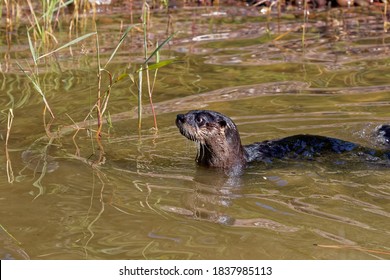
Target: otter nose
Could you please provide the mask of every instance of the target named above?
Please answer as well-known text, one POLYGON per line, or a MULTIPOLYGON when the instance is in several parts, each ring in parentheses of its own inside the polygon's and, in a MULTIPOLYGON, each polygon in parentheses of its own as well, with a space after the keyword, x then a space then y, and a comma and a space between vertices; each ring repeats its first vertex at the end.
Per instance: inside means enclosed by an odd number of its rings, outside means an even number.
POLYGON ((178 114, 176 120, 176 122, 184 123, 185 121, 185 115, 183 114, 178 114))

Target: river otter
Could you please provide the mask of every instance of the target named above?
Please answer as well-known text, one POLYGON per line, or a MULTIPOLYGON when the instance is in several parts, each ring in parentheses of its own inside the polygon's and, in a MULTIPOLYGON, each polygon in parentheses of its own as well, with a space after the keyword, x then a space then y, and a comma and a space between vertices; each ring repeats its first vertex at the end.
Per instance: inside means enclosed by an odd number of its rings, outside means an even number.
MULTIPOLYGON (((187 113, 177 115, 176 124, 182 135, 198 144, 198 149, 196 160, 199 165, 223 169, 228 174, 241 174, 248 163, 255 162, 270 162, 274 159, 293 158, 300 158, 309 159, 329 153, 339 154, 344 153, 348 153, 353 156, 362 157, 366 160, 372 161, 385 160, 390 160, 390 151, 389 147, 384 151, 364 147, 354 143, 330 137, 314 135, 295 135, 280 139, 258 142, 248 145, 242 145, 239 133, 235 124, 230 118, 218 112, 205 110, 194 110, 187 113)), ((377 128, 378 137, 383 144, 390 145, 390 125, 383 125, 377 128)))

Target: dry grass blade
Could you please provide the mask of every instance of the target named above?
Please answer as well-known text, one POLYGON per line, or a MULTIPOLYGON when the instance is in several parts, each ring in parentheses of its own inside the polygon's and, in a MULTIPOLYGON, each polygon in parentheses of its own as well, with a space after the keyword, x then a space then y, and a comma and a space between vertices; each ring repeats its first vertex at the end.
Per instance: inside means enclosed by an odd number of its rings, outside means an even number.
POLYGON ((36 16, 33 6, 31 2, 31 0, 27 0, 28 6, 29 4, 30 11, 34 18, 35 24, 35 25, 37 28, 39 35, 42 36, 42 29, 39 23, 39 21, 37 17, 36 16))

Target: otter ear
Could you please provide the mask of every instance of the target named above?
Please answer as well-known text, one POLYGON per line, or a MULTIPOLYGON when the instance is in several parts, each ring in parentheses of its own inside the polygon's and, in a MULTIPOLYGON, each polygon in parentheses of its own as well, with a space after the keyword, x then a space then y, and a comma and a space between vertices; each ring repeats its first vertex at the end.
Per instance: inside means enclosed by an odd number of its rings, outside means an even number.
POLYGON ((225 120, 221 120, 218 122, 221 127, 226 127, 227 125, 226 121, 225 120))

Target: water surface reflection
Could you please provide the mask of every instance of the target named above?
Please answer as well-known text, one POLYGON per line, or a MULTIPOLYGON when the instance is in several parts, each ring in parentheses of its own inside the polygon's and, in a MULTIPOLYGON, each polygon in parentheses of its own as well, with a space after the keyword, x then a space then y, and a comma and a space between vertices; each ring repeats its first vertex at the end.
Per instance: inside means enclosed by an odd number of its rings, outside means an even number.
MULTIPOLYGON (((137 130, 136 98, 131 94, 133 88, 126 83, 120 84, 113 91, 110 107, 112 127, 105 126, 103 139, 104 155, 94 140, 95 119, 84 122, 96 93, 96 62, 86 53, 76 52, 75 58, 64 53, 62 69, 53 66, 42 68, 40 80, 47 88, 47 97, 57 115, 51 126, 43 127, 42 104, 26 77, 18 72, 14 62, 26 56, 27 42, 10 56, 1 86, 2 122, 6 124, 7 108, 14 108, 15 116, 6 155, 0 155, 4 163, 11 162, 14 176, 12 185, 3 175, 1 184, 0 258, 65 259, 389 259, 390 173, 387 163, 368 165, 347 161, 343 165, 320 161, 288 161, 268 165, 254 164, 240 178, 228 178, 211 170, 197 168, 194 161, 196 151, 192 144, 179 134, 174 124, 176 113, 204 108, 223 112, 235 121, 245 144, 302 133, 325 135, 377 147, 381 146, 372 139, 372 132, 378 124, 390 123, 389 83, 388 34, 383 31, 383 17, 373 11, 347 10, 343 14, 337 10, 319 13, 318 18, 308 21, 303 45, 300 15, 272 19, 268 23, 255 10, 220 8, 226 14, 217 19, 199 18, 199 14, 211 12, 198 10, 174 13, 176 28, 184 30, 161 55, 177 58, 178 62, 159 71, 154 95, 159 127, 158 133, 148 128, 152 126, 151 110, 145 104, 143 129, 137 130), (221 34, 209 40, 192 40, 208 34, 221 34), (100 165, 93 162, 102 155, 100 165)), ((121 71, 138 61, 135 54, 128 53, 137 42, 125 42, 112 67, 121 71)), ((117 19, 101 28, 108 32, 102 47, 113 41, 117 19)), ((8 171, 5 163, 2 170, 4 174, 8 171)), ((2 140, 6 134, 3 125, 2 140)), ((93 49, 88 43, 84 48, 93 49)))

